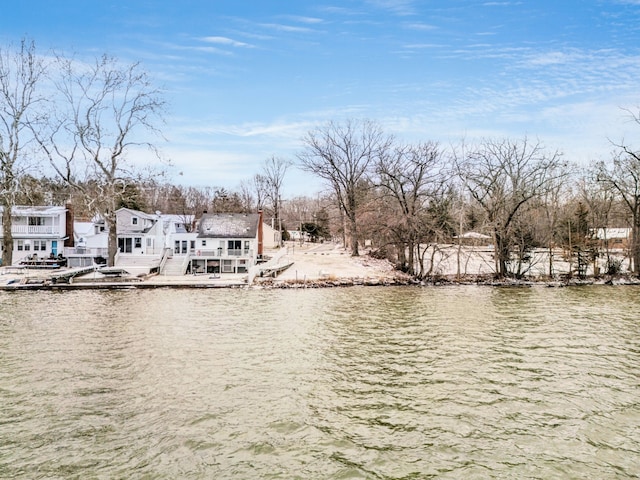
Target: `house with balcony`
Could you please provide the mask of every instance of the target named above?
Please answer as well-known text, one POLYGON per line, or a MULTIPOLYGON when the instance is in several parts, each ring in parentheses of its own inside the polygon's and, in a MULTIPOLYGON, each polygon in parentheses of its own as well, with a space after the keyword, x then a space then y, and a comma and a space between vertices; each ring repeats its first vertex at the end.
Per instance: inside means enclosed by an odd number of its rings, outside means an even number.
MULTIPOLYGON (((12 211, 12 225, 11 229, 13 238, 13 255, 12 260, 14 265, 26 260, 38 258, 44 259, 52 255, 56 257, 64 252, 64 245, 67 238, 67 208, 62 206, 13 206, 12 211)), ((4 227, 0 225, 0 234, 4 236, 4 227)), ((3 249, 8 246, 2 245, 3 249)))
POLYGON ((193 240, 193 248, 189 252, 187 271, 194 273, 223 274, 235 274, 248 273, 249 269, 256 264, 258 258, 262 253, 262 214, 218 213, 209 214, 205 213, 200 219, 193 240))

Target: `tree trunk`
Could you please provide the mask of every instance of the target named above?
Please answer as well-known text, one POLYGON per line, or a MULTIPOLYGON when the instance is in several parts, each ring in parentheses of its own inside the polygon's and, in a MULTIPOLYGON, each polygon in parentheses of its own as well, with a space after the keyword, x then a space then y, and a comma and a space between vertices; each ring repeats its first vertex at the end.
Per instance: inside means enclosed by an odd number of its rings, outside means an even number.
POLYGON ((505 240, 503 236, 499 233, 495 232, 494 234, 495 240, 494 250, 496 269, 496 276, 499 278, 505 278, 507 271, 507 263, 509 255, 509 250, 505 240))
MULTIPOLYGON (((417 272, 415 260, 416 244, 411 238, 408 244, 407 252, 408 250, 407 266, 408 266, 407 270, 410 275, 415 276, 417 272)), ((418 248, 419 250, 419 245, 418 248)))
POLYGON ((631 245, 631 258, 633 263, 632 270, 635 275, 640 275, 640 214, 635 213, 633 217, 633 223, 631 245))
POLYGON ((105 219, 106 224, 107 222, 108 234, 108 254, 107 265, 110 267, 115 266, 115 259, 117 251, 118 251, 116 223, 117 222, 105 219))
POLYGON ((355 215, 349 219, 350 232, 351 246, 351 252, 352 256, 359 256, 358 235, 355 215))
POLYGON ((13 247, 12 224, 12 210, 11 205, 7 205, 8 202, 5 201, 3 207, 2 221, 3 231, 3 237, 2 266, 8 266, 12 265, 13 259, 13 247))

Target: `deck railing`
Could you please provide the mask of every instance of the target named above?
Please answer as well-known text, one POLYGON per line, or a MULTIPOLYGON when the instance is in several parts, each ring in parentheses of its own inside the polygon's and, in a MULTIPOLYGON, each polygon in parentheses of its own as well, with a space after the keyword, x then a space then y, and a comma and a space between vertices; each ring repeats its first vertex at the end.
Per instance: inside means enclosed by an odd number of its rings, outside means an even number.
POLYGON ((193 251, 190 252, 192 256, 196 257, 200 256, 205 257, 228 258, 245 257, 253 257, 253 250, 249 249, 226 249, 219 248, 215 249, 205 249, 193 251))
POLYGON ((95 248, 79 247, 64 247, 64 255, 68 257, 69 256, 91 256, 96 257, 100 256, 106 258, 108 252, 107 248, 95 248))
MULTIPOLYGON (((12 225, 11 232, 15 235, 60 235, 61 231, 60 226, 48 225, 41 226, 23 225, 12 225)), ((4 228, 0 225, 0 235, 3 234, 4 228)))

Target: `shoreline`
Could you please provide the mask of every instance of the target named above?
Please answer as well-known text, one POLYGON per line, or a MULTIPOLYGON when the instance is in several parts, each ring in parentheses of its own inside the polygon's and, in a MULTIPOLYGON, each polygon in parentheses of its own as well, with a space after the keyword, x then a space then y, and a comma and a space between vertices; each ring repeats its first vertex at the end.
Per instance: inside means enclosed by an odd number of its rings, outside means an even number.
POLYGON ((62 291, 85 290, 128 290, 169 289, 250 289, 259 290, 336 288, 359 287, 416 287, 477 286, 497 288, 524 288, 533 287, 556 288, 594 286, 640 286, 640 278, 629 275, 604 276, 587 278, 526 280, 508 279, 499 280, 482 276, 458 278, 454 276, 441 276, 428 280, 417 280, 399 273, 397 275, 323 279, 296 280, 262 279, 251 284, 233 280, 205 281, 186 277, 179 280, 161 280, 155 276, 147 279, 133 278, 116 281, 81 281, 69 283, 52 283, 36 279, 22 283, 11 283, 0 285, 0 291, 62 291))
MULTIPOLYGON (((353 258, 340 244, 299 244, 289 243, 284 250, 271 251, 274 260, 268 267, 279 268, 277 276, 254 276, 250 285, 248 274, 195 274, 175 275, 148 274, 115 276, 111 274, 102 274, 99 270, 83 271, 72 269, 43 270, 9 267, 0 269, 0 291, 20 291, 117 290, 169 288, 210 289, 230 288, 256 289, 339 288, 361 286, 373 287, 398 286, 417 286, 421 287, 438 286, 469 285, 497 287, 529 287, 533 286, 554 287, 597 285, 640 285, 640 279, 629 272, 612 275, 592 275, 582 278, 561 273, 553 277, 537 275, 518 280, 511 278, 497 279, 490 273, 479 269, 481 256, 474 249, 467 253, 477 257, 473 269, 476 273, 454 273, 453 265, 438 264, 438 273, 425 280, 418 280, 398 270, 388 261, 375 258, 367 254, 353 258)), ((126 267, 120 267, 126 273, 126 267)))

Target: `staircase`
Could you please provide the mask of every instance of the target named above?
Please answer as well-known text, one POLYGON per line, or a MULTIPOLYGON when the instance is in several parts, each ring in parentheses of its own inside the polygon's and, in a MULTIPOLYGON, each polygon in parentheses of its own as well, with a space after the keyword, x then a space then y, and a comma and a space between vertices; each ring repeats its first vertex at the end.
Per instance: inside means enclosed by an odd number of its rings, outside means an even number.
POLYGON ((179 276, 185 274, 186 265, 184 263, 186 257, 179 256, 175 256, 177 257, 168 258, 165 263, 160 274, 168 276, 179 276))

